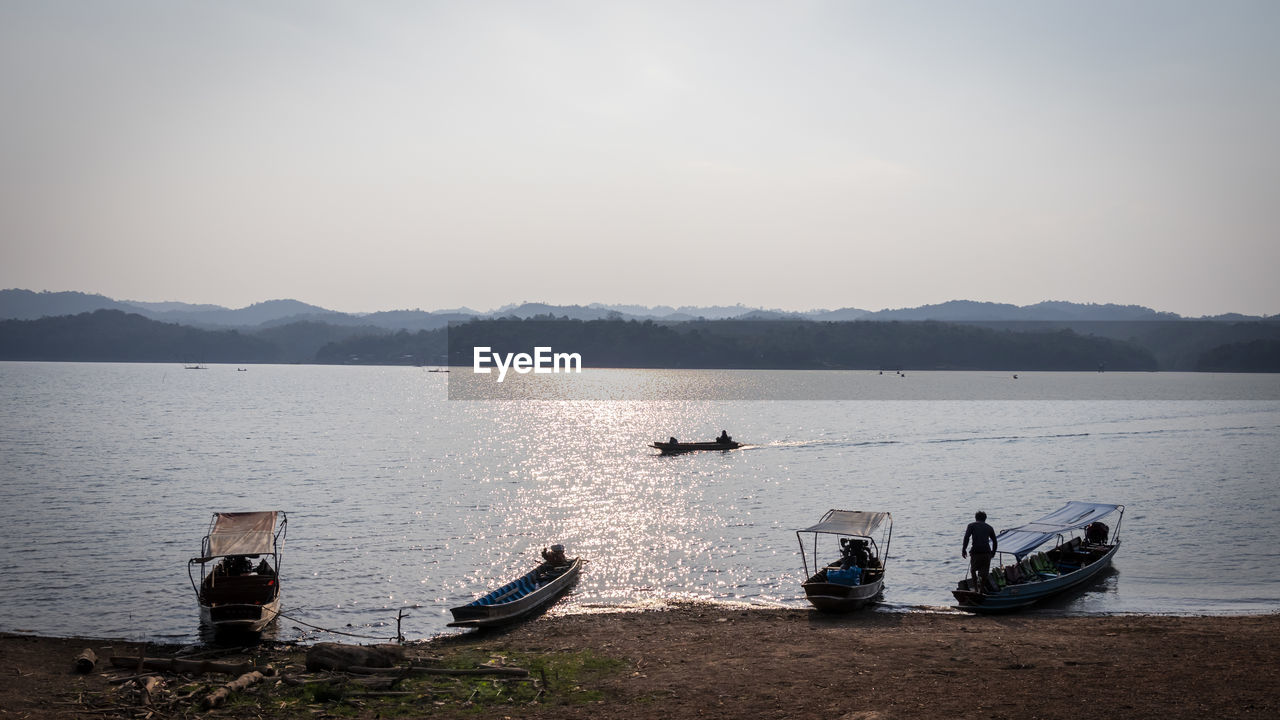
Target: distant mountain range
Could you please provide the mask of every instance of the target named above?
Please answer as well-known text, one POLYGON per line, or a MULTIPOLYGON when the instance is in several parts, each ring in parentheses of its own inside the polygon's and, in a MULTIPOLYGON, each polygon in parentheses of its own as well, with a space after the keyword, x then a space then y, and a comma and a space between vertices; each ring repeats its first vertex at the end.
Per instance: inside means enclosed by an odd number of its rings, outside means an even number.
MULTIPOLYGON (((487 314, 465 308, 433 311, 401 310, 359 314, 345 313, 289 299, 267 300, 240 309, 175 302, 144 302, 112 299, 101 295, 76 292, 36 292, 20 289, 0 290, 0 319, 27 320, 77 314, 105 309, 134 313, 153 320, 210 329, 263 328, 301 322, 318 322, 331 325, 376 327, 388 330, 431 330, 447 326, 448 322, 482 318, 527 318, 548 316, 578 320, 629 319, 675 322, 705 319, 849 321, 853 320, 975 322, 1075 322, 1184 320, 1189 318, 1136 305, 1094 304, 1048 301, 1026 306, 962 300, 910 308, 869 311, 851 307, 793 312, 743 306, 683 307, 593 304, 585 305, 554 305, 530 302, 505 306, 487 314)), ((1280 316, 1261 317, 1231 314, 1197 319, 1230 322, 1277 320, 1280 316)))
POLYGON ((484 314, 465 308, 438 311, 406 310, 359 314, 344 313, 292 300, 272 300, 237 309, 206 305, 120 301, 86 293, 4 290, 0 292, 0 360, 154 362, 437 364, 444 362, 453 331, 478 332, 481 325, 503 328, 506 338, 563 337, 572 347, 591 348, 595 361, 630 367, 759 367, 816 369, 857 367, 1078 369, 1087 368, 1280 372, 1280 315, 1263 318, 1237 315, 1192 319, 1143 307, 1050 302, 1027 306, 966 301, 874 312, 851 308, 794 313, 741 306, 688 307, 608 305, 564 306, 525 302, 484 314))

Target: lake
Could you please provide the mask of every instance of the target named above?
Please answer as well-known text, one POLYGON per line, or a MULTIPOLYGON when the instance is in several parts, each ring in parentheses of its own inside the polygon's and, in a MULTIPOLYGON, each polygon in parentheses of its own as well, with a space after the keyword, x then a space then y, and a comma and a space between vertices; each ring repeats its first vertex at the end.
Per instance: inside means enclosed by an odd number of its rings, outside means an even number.
POLYGON ((0 363, 0 630, 180 642, 199 640, 198 611, 186 571, 215 510, 284 509, 290 518, 282 568, 285 615, 270 634, 281 639, 336 639, 318 627, 381 640, 394 636, 399 611, 405 636, 416 639, 446 633, 447 610, 532 567, 540 549, 557 541, 590 561, 575 591, 555 613, 655 607, 683 599, 806 608, 796 530, 813 523, 829 508, 887 510, 895 519, 882 612, 948 611, 955 582, 966 573, 959 546, 964 527, 981 508, 998 530, 1033 519, 1074 498, 1126 505, 1115 568, 1084 590, 1031 613, 1248 613, 1280 610, 1280 585, 1269 565, 1280 540, 1280 376, 1163 373, 929 373, 606 370, 511 386, 519 400, 465 400, 466 368, 446 374, 413 367, 213 366, 197 371, 161 364, 0 363), (750 446, 737 451, 664 457, 646 446, 656 439, 710 440, 723 429, 750 446))

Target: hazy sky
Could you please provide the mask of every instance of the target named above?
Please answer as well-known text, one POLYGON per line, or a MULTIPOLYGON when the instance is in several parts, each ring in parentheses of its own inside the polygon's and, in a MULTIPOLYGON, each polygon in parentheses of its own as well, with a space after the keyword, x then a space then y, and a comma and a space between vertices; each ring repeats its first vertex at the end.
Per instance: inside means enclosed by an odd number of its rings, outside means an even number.
POLYGON ((122 299, 243 305, 284 296, 351 313, 402 308, 493 307, 512 302, 754 305, 788 309, 905 307, 960 298, 1026 304, 1048 299, 1140 304, 1184 315, 1280 312, 1280 2, 1079 1, 1043 2, 741 2, 656 1, 240 2, 0 0, 0 287, 95 292, 122 299))

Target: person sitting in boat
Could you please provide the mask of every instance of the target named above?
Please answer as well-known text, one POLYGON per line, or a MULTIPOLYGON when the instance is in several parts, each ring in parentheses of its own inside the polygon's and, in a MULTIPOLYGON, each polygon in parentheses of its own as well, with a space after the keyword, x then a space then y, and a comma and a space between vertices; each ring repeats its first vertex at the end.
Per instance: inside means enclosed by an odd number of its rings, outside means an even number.
POLYGON ((668 443, 672 445, 678 445, 679 443, 678 439, 676 437, 672 436, 673 437, 669 437, 668 443))
POLYGON ((722 429, 721 435, 716 438, 716 442, 723 444, 728 444, 732 442, 731 438, 726 431, 722 429))
POLYGON ((274 574, 269 564, 264 557, 254 569, 255 574, 266 576, 274 574))

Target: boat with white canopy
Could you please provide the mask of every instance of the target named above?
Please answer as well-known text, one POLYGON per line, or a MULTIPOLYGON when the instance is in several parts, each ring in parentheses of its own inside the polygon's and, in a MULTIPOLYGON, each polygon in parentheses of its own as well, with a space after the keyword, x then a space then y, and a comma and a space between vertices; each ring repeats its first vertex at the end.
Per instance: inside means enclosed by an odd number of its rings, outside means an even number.
POLYGON ((831 509, 816 524, 796 532, 807 579, 803 584, 807 599, 820 611, 843 612, 859 608, 875 600, 883 592, 884 572, 892 535, 892 518, 889 512, 852 511, 831 509), (824 566, 818 563, 822 552, 835 557, 834 561, 824 566))
POLYGON ((287 518, 283 511, 214 513, 207 534, 202 540, 201 555, 188 561, 189 578, 197 594, 202 622, 216 630, 260 631, 278 615, 281 599, 279 576, 281 552, 286 534, 287 518), (195 568, 200 567, 197 582, 195 568))
POLYGON ((953 593, 960 609, 975 612, 1003 611, 1022 607, 1062 592, 1095 577, 1110 564, 1120 545, 1119 532, 1124 510, 1124 505, 1071 501, 1061 508, 1027 524, 1001 531, 996 537, 997 553, 986 588, 977 588, 972 577, 960 581, 953 593), (1118 513, 1114 530, 1101 520, 1118 513))

